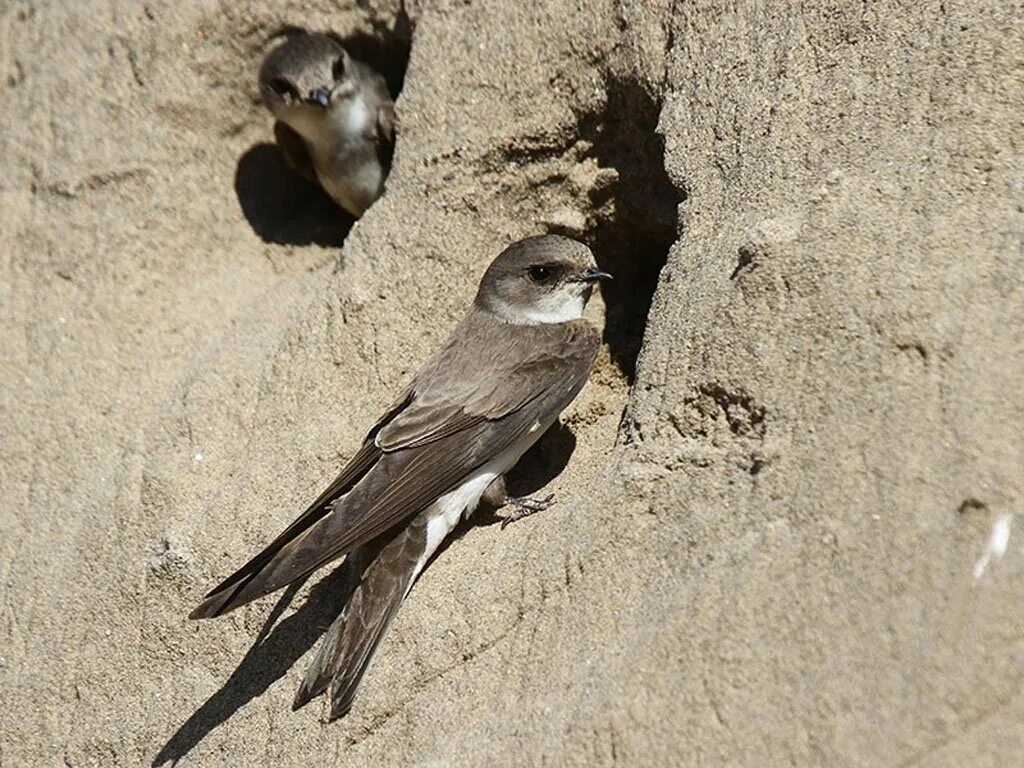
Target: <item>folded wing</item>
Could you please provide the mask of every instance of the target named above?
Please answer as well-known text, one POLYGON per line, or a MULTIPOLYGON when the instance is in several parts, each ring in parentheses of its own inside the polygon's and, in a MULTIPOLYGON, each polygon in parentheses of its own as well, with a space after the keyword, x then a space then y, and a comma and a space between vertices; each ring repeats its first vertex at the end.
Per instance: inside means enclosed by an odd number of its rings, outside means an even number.
POLYGON ((586 381, 599 344, 596 333, 574 328, 556 355, 539 353, 492 377, 481 377, 470 392, 461 391, 458 403, 445 401, 443 394, 414 382, 404 397, 376 425, 342 473, 305 513, 260 553, 207 595, 204 601, 191 615, 192 619, 217 616, 304 577, 316 569, 403 523, 459 484, 475 470, 524 437, 539 422, 546 422, 568 405, 586 381))

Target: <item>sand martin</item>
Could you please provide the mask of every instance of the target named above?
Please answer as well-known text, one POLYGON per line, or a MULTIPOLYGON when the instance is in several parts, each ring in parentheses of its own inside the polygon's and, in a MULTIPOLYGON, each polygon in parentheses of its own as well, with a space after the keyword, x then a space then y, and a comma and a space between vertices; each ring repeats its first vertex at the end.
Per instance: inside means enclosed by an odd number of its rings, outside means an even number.
POLYGON ((583 244, 561 236, 545 235, 522 240, 503 251, 485 271, 472 307, 437 354, 422 367, 407 388, 367 434, 361 446, 336 479, 302 515, 261 552, 209 593, 190 618, 214 618, 302 578, 345 554, 361 568, 359 582, 347 604, 328 631, 293 702, 295 709, 330 687, 331 720, 346 713, 388 627, 421 570, 463 516, 468 517, 481 501, 496 507, 510 505, 512 520, 546 506, 546 501, 507 498, 503 477, 541 436, 585 385, 601 344, 598 332, 580 317, 597 281, 611 276, 597 268, 592 252, 583 244))
POLYGON ((394 105, 383 77, 364 63, 352 58, 339 41, 333 35, 300 31, 290 35, 286 41, 267 55, 260 68, 259 81, 262 99, 276 119, 275 137, 290 165, 304 176, 318 183, 344 209, 358 218, 381 194, 394 142, 394 105))

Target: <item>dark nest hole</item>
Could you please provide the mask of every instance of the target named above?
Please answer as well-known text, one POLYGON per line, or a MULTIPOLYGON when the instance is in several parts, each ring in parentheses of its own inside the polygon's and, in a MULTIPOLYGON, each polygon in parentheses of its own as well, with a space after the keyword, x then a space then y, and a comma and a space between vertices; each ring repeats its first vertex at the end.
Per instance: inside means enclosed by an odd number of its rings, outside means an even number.
MULTIPOLYGON (((355 222, 354 218, 335 203, 318 184, 302 176, 287 163, 278 144, 267 141, 252 146, 240 159, 236 168, 235 191, 243 213, 257 235, 267 243, 302 245, 315 244, 330 247, 340 247, 355 222)), ((410 19, 403 9, 390 26, 375 20, 371 32, 359 32, 349 36, 335 36, 353 58, 363 61, 383 75, 393 98, 397 99, 403 85, 411 47, 412 27, 410 19)), ((270 44, 277 45, 277 39, 306 31, 297 27, 284 27, 270 36, 270 44)), ((305 148, 295 136, 289 145, 293 154, 305 154, 305 148)), ((384 160, 390 166, 391 156, 384 160)))
POLYGON ((637 81, 613 80, 608 83, 606 105, 601 113, 584 117, 580 122, 580 136, 592 144, 586 156, 596 159, 600 166, 614 169, 618 176, 617 181, 593 190, 591 201, 594 224, 583 238, 592 249, 599 266, 613 275, 615 279, 601 285, 607 309, 604 337, 614 361, 632 383, 652 298, 671 246, 677 238, 677 208, 686 198, 686 192, 673 184, 664 168, 664 140, 656 131, 661 105, 637 81))

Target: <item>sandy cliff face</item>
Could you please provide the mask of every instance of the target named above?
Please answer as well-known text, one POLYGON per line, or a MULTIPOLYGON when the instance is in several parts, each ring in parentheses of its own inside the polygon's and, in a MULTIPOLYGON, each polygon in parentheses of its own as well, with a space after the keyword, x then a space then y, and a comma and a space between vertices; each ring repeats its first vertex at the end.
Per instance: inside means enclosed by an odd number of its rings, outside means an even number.
POLYGON ((1014 517, 1024 506, 1024 281, 1022 277, 1022 25, 1008 3, 833 4, 826 8, 654 2, 428 3, 272 3, 257 11, 206 1, 179 8, 101 0, 74 5, 26 1, 7 4, 0 23, 2 202, 0 552, 0 764, 194 764, 356 765, 1011 764, 1023 747, 1021 535, 1014 517), (512 527, 472 526, 433 563, 407 601, 349 718, 329 726, 288 706, 309 652, 337 609, 338 573, 302 589, 286 607, 269 598, 211 624, 184 619, 203 591, 285 525, 353 451, 369 421, 458 320, 486 263, 509 241, 548 229, 583 236, 618 280, 592 310, 608 341, 592 382, 521 473, 524 490, 546 483, 560 506, 512 527), (267 35, 284 22, 369 36, 384 45, 396 84, 404 73, 397 154, 386 194, 352 230, 319 195, 284 175, 253 82, 267 35), (974 568, 989 541, 1009 524, 1008 547, 974 568))

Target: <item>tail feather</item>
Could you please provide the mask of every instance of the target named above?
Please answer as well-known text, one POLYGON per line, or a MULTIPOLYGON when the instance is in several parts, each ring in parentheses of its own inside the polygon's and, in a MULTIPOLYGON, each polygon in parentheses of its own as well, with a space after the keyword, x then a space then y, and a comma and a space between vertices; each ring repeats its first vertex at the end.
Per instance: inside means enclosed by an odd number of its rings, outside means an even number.
POLYGON ((329 688, 331 702, 330 719, 341 717, 349 711, 364 676, 370 667, 394 617, 422 567, 426 544, 427 513, 421 513, 407 526, 395 535, 366 566, 361 580, 344 609, 329 629, 295 696, 292 709, 298 709, 329 688))

